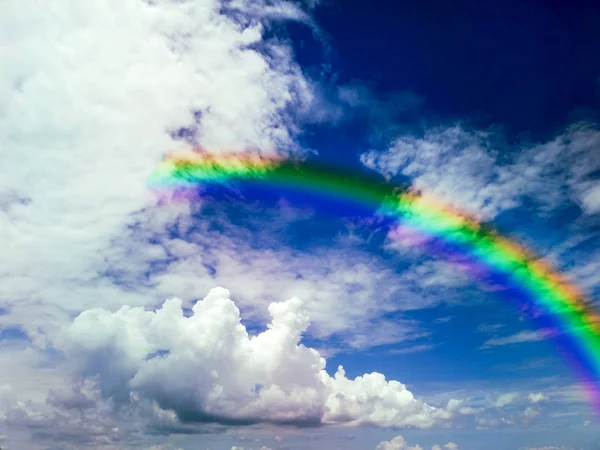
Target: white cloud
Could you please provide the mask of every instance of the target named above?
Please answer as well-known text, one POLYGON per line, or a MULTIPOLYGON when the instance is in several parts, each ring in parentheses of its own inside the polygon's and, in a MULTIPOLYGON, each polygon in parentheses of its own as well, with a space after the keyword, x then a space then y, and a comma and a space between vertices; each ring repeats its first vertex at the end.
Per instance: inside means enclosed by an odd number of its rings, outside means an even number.
MULTIPOLYGON (((424 450, 420 445, 410 446, 405 439, 405 438, 399 435, 395 437, 389 441, 383 441, 377 446, 376 450, 424 450)), ((458 446, 454 442, 450 442, 443 446, 444 449, 451 450, 458 450, 458 446)), ((441 450, 441 447, 438 445, 434 445, 431 450, 441 450)))
POLYGON ((541 393, 530 393, 528 396, 529 401, 532 403, 537 403, 548 400, 548 398, 544 393, 540 392, 541 393))
POLYGON ((399 136, 387 151, 370 151, 362 156, 363 163, 390 177, 401 174, 410 178, 416 188, 432 192, 450 204, 466 209, 487 219, 492 219, 500 213, 521 206, 522 196, 528 196, 536 201, 542 210, 557 208, 565 199, 570 199, 581 206, 587 214, 593 214, 599 211, 598 180, 593 180, 593 173, 600 168, 600 155, 596 150, 600 144, 600 131, 592 125, 578 124, 571 127, 551 141, 541 144, 524 146, 515 156, 500 151, 505 144, 500 143, 499 136, 486 132, 470 131, 459 125, 447 128, 436 128, 428 130, 423 136, 399 136))
POLYGON ((272 303, 269 308, 272 320, 266 331, 254 336, 249 335, 240 321, 239 310, 229 298, 229 292, 222 288, 216 288, 194 305, 192 317, 184 317, 179 299, 168 300, 157 312, 125 307, 114 313, 101 309, 94 309, 83 312, 66 331, 62 343, 71 360, 77 362, 81 377, 97 377, 103 395, 123 404, 128 404, 132 394, 157 403, 162 409, 176 411, 181 421, 211 421, 225 423, 248 423, 259 421, 282 423, 368 425, 429 428, 439 421, 450 419, 453 411, 450 404, 447 410, 432 407, 417 399, 399 382, 386 380, 382 374, 372 373, 351 379, 347 378, 341 366, 333 378, 325 372, 325 359, 315 350, 300 344, 300 340, 310 323, 300 300, 295 298, 279 303, 272 303))
POLYGON ((463 407, 458 410, 461 415, 465 415, 466 416, 478 414, 484 411, 484 408, 478 407, 480 408, 469 407, 471 406, 465 406, 467 407, 463 407))
POLYGON ((534 342, 546 339, 549 335, 543 331, 522 331, 511 335, 500 337, 491 338, 485 341, 482 348, 487 348, 497 346, 501 346, 529 342, 534 342))
MULTIPOLYGON (((244 21, 241 13, 233 20, 219 13, 220 3, 216 0, 146 2, 142 0, 87 1, 63 0, 49 3, 26 0, 0 2, 0 21, 3 67, 0 77, 0 122, 3 162, 0 171, 0 246, 13 256, 0 262, 0 301, 9 313, 1 317, 2 323, 22 323, 31 334, 38 337, 80 311, 95 305, 144 304, 152 298, 142 292, 125 291, 102 277, 111 243, 133 221, 130 214, 147 206, 145 179, 169 150, 186 145, 174 140, 169 133, 183 127, 195 130, 195 140, 210 151, 244 151, 248 146, 269 153, 294 150, 297 125, 287 112, 292 105, 300 111, 312 101, 312 88, 291 58, 288 47, 262 40, 262 27, 253 19, 244 21), (263 54, 253 48, 264 48, 263 54)), ((144 252, 161 251, 148 245, 144 252)))
POLYGON ((396 436, 390 441, 383 441, 377 446, 376 450, 423 450, 419 445, 413 446, 409 446, 406 441, 402 436, 396 436))
POLYGON ((594 184, 596 185, 590 183, 590 185, 581 189, 580 198, 581 203, 584 210, 590 214, 596 213, 600 212, 600 184, 594 184))
POLYGON ((513 392, 509 393, 503 394, 498 397, 494 403, 494 407, 501 408, 517 401, 520 399, 520 394, 516 392, 513 392))
MULTIPOLYGON (((244 447, 240 447, 235 446, 231 447, 231 450, 244 450, 244 447)), ((259 449, 261 450, 273 450, 264 446, 259 449)))

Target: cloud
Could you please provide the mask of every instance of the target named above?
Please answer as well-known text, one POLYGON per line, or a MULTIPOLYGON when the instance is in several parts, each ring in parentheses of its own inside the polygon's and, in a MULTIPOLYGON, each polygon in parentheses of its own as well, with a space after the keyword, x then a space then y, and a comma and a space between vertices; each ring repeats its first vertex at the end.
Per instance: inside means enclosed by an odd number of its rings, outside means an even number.
POLYGON ((498 397, 494 403, 494 406, 498 408, 503 408, 503 407, 515 402, 520 399, 520 394, 516 392, 513 392, 509 393, 503 394, 498 397))
MULTIPOLYGON (((262 39, 264 26, 253 17, 244 20, 243 7, 257 2, 235 2, 240 12, 233 17, 222 14, 220 1, 210 0, 145 2, 141 0, 110 1, 90 0, 84 8, 76 0, 62 0, 51 3, 25 2, 0 2, 0 24, 11 44, 3 49, 4 66, 11 67, 0 74, 0 128, 2 132, 3 162, 0 172, 0 246, 13 256, 0 262, 0 305, 9 312, 0 318, 3 324, 22 324, 39 345, 44 345, 44 335, 78 312, 94 305, 144 304, 152 298, 140 290, 124 290, 103 276, 107 268, 106 253, 115 251, 110 242, 132 225, 132 213, 147 208, 146 179, 169 149, 188 146, 183 137, 213 152, 258 148, 265 153, 297 151, 298 123, 289 111, 301 111, 311 103, 314 95, 311 82, 304 76, 284 43, 262 39)), ((290 3, 268 2, 272 5, 291 11, 290 3)), ((150 253, 157 250, 150 245, 144 250, 150 253)))
POLYGON ((523 414, 525 422, 528 423, 535 419, 539 414, 540 412, 531 407, 527 407, 524 411, 523 414))
MULTIPOLYGON (((144 227, 132 227, 113 243, 117 251, 106 255, 107 271, 121 285, 149 288, 154 298, 176 296, 183 300, 185 308, 214 285, 228 285, 246 318, 254 323, 263 323, 268 319, 267 308, 270 302, 295 296, 302 300, 312 320, 309 335, 318 339, 335 338, 342 350, 363 349, 380 345, 410 341, 423 336, 419 321, 400 318, 393 320, 384 317, 386 313, 425 308, 446 300, 452 300, 457 286, 466 284, 468 277, 456 275, 447 264, 429 259, 420 260, 412 255, 398 256, 405 259, 390 267, 389 260, 374 255, 347 241, 311 245, 308 238, 309 251, 285 244, 287 231, 304 223, 308 213, 288 210, 289 206, 279 209, 255 209, 251 204, 239 199, 232 202, 238 215, 240 211, 252 218, 260 216, 266 219, 247 225, 233 225, 228 212, 221 211, 223 204, 204 199, 190 204, 187 212, 180 204, 168 204, 139 216, 144 227), (400 272, 395 268, 408 263, 415 263, 400 272), (170 218, 178 213, 178 207, 184 211, 174 220, 170 218)), ((233 215, 233 221, 239 221, 239 216, 233 215)))
POLYGON ((452 408, 445 409, 435 408, 417 399, 398 381, 388 381, 379 372, 348 379, 341 365, 332 378, 325 370, 325 361, 316 350, 303 346, 300 341, 310 322, 301 301, 295 298, 268 306, 272 319, 266 331, 250 336, 240 321, 240 313, 224 288, 214 288, 205 298, 194 305, 192 315, 186 318, 181 308, 182 302, 176 299, 169 300, 156 312, 124 307, 114 313, 101 309, 83 311, 66 330, 61 344, 70 360, 77 363, 79 377, 97 379, 103 396, 123 406, 130 405, 132 396, 155 402, 163 410, 173 410, 181 422, 200 423, 247 424, 260 422, 287 423, 301 425, 338 424, 428 428, 452 417, 452 408))
POLYGON ((283 247, 266 246, 262 248, 251 247, 245 239, 196 232, 185 242, 181 240, 163 241, 164 246, 170 254, 171 262, 166 270, 153 276, 157 292, 167 295, 176 295, 188 300, 215 284, 232 284, 232 291, 243 308, 253 317, 263 318, 269 303, 278 299, 295 296, 302 299, 313 320, 311 335, 321 338, 343 333, 345 345, 354 348, 361 348, 408 339, 417 332, 416 323, 408 321, 382 322, 377 320, 382 311, 415 307, 417 302, 423 302, 415 295, 406 295, 394 305, 392 300, 400 290, 410 291, 409 274, 397 275, 381 261, 363 252, 341 246, 314 249, 310 252, 299 252, 283 247))
POLYGON ((580 206, 586 214, 594 214, 600 211, 598 194, 600 187, 595 174, 600 167, 600 157, 596 150, 600 142, 600 131, 592 124, 581 123, 572 126, 552 140, 541 144, 527 145, 511 153, 503 151, 508 145, 502 142, 499 134, 470 130, 460 125, 446 128, 440 127, 430 129, 421 136, 405 135, 398 137, 386 151, 370 151, 362 155, 361 159, 364 164, 390 177, 401 175, 409 178, 415 187, 435 194, 448 203, 466 209, 487 219, 492 219, 502 212, 520 207, 525 196, 536 202, 541 212, 561 207, 565 201, 569 200, 580 206))
POLYGON ((493 428, 502 428, 506 427, 515 426, 515 422, 512 420, 505 417, 486 418, 482 417, 476 417, 475 421, 477 425, 476 428, 478 430, 485 430, 493 428))
MULTIPOLYGON (((400 435, 395 437, 389 441, 382 441, 376 448, 376 450, 424 450, 420 445, 409 446, 405 438, 400 435)), ((443 446, 444 449, 451 450, 458 450, 458 446, 454 442, 450 442, 443 446)), ((431 450, 441 450, 441 447, 438 445, 434 445, 431 450)))
POLYGON ((510 335, 501 337, 491 338, 485 341, 482 348, 487 348, 491 347, 500 346, 523 343, 528 342, 534 342, 546 339, 549 336, 543 331, 523 331, 510 335))
POLYGON ((469 406, 465 406, 467 407, 463 407, 458 410, 461 415, 465 415, 466 416, 478 414, 484 411, 485 409, 480 407, 478 408, 471 407, 469 406))
POLYGON ((530 393, 528 396, 529 401, 534 404, 537 403, 548 400, 548 398, 544 393, 540 392, 541 393, 530 393))
POLYGON ((426 351, 435 348, 438 344, 419 344, 410 347, 402 348, 395 348, 388 351, 387 354, 396 355, 410 354, 411 353, 426 351))

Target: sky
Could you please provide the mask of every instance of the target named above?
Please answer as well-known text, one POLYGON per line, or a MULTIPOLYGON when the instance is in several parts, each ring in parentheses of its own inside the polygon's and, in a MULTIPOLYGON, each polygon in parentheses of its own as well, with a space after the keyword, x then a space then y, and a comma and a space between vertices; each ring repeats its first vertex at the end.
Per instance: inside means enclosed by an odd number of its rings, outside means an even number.
POLYGON ((157 201, 147 180, 169 153, 247 154, 304 159, 418 189, 481 219, 548 262, 600 307, 600 6, 592 0, 423 1, 285 0, 0 0, 0 294, 0 447, 4 450, 277 450, 543 450, 600 450, 600 422, 569 363, 549 337, 511 303, 511 295, 478 280, 443 256, 396 235, 370 212, 333 197, 282 190, 253 191, 227 186, 181 200, 157 201))

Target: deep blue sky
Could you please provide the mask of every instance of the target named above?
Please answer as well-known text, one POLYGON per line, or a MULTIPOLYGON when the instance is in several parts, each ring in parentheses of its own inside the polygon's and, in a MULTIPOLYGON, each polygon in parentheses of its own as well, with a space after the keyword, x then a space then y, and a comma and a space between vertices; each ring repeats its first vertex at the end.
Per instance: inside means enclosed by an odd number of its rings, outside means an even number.
POLYGON ((308 37, 294 34, 299 62, 307 66, 324 63, 331 65, 331 73, 339 84, 361 81, 369 83, 383 100, 400 91, 410 90, 424 99, 421 120, 434 121, 469 120, 481 127, 494 125, 503 127, 512 137, 544 139, 577 117, 593 115, 600 105, 600 26, 600 4, 592 0, 557 1, 509 0, 500 2, 487 0, 424 1, 384 0, 373 2, 348 0, 339 2, 327 1, 316 10, 315 18, 328 37, 330 51, 323 61, 320 45, 308 37))

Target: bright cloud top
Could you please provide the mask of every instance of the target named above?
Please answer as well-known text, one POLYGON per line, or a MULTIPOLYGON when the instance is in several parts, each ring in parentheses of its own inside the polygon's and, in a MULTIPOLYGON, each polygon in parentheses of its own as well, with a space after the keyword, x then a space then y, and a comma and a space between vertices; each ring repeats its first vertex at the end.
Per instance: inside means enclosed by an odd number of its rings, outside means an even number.
MULTIPOLYGON (((420 445, 410 446, 404 437, 399 435, 395 437, 389 441, 383 441, 377 446, 376 450, 424 450, 420 445)), ((458 450, 458 446, 454 442, 449 442, 443 446, 443 450, 458 450)), ((438 445, 434 445, 430 450, 442 450, 442 448, 438 445)))
POLYGON ((269 311, 272 319, 266 330, 256 335, 250 335, 240 321, 240 313, 225 288, 215 288, 202 300, 195 303, 191 316, 185 317, 180 299, 170 299, 157 311, 125 307, 114 313, 103 309, 91 309, 78 316, 62 337, 62 347, 68 356, 78 364, 80 377, 97 377, 103 396, 110 398, 118 405, 124 406, 139 398, 156 402, 163 410, 174 411, 181 422, 213 422, 227 424, 244 424, 264 422, 315 425, 324 424, 369 425, 428 428, 440 421, 451 418, 457 402, 453 400, 447 409, 435 408, 417 399, 398 381, 388 381, 379 372, 348 379, 341 365, 332 378, 325 370, 326 361, 317 350, 303 346, 299 341, 311 322, 298 298, 270 304, 269 311))

